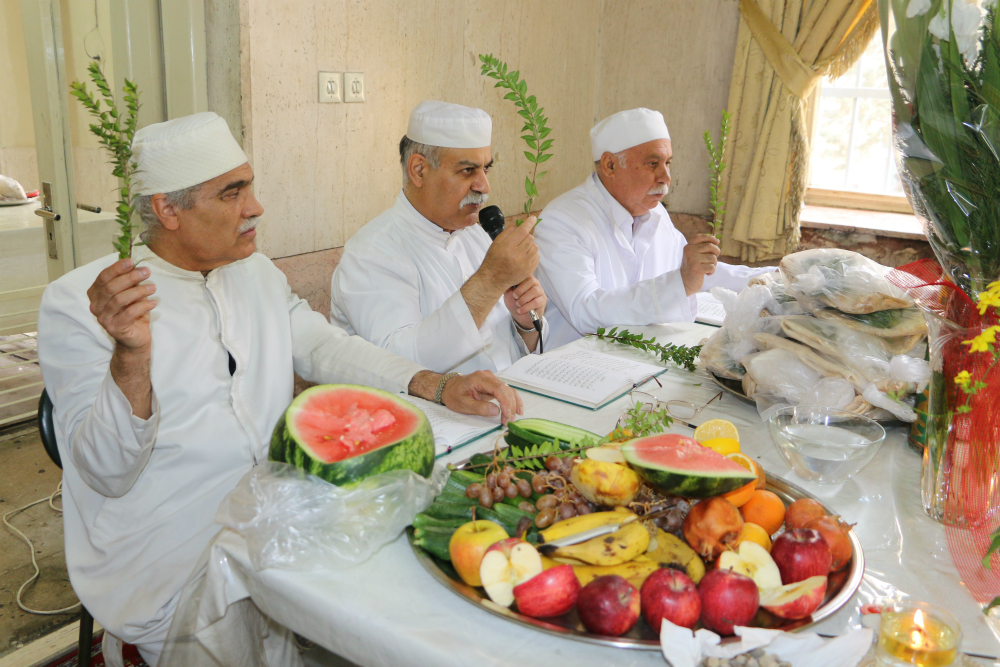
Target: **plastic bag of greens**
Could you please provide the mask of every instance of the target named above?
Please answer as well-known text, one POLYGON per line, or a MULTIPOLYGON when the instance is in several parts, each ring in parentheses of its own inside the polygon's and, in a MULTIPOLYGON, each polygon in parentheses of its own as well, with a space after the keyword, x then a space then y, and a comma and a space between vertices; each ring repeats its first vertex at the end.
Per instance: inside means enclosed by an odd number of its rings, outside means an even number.
POLYGON ((339 487, 283 463, 267 462, 251 469, 221 503, 216 515, 217 522, 241 534, 246 540, 251 562, 257 570, 271 567, 296 570, 308 570, 316 568, 346 568, 365 561, 383 545, 397 538, 418 512, 423 511, 442 490, 449 472, 438 464, 428 479, 408 470, 396 470, 369 477, 353 488, 339 487))

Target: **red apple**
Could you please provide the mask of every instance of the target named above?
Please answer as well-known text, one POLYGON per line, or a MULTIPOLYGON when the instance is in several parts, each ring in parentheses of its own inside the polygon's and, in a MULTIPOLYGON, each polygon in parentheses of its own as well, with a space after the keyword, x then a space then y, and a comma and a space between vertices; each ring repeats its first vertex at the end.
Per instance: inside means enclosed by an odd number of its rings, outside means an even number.
POLYGON ((567 613, 576 605, 581 587, 572 566, 564 564, 549 569, 514 587, 513 592, 519 612, 530 617, 541 618, 557 616, 567 613))
POLYGON ((800 528, 784 532, 775 539, 770 554, 780 573, 782 583, 786 585, 799 582, 814 576, 826 576, 831 572, 832 556, 826 541, 817 530, 800 528))
POLYGON ((787 619, 800 619, 808 616, 819 607, 824 598, 828 581, 826 576, 814 576, 801 581, 772 589, 762 594, 760 602, 761 606, 777 616, 787 619))
POLYGON ((645 579, 640 589, 641 607, 642 614, 649 625, 659 636, 662 620, 666 619, 678 626, 693 628, 699 618, 701 611, 701 602, 697 588, 691 579, 685 573, 669 568, 664 568, 658 570, 645 579))
POLYGON ((759 607, 759 592, 756 583, 749 577, 729 570, 715 569, 705 574, 698 586, 701 603, 700 620, 705 627, 724 636, 733 634, 735 625, 746 626, 754 617, 759 607))
POLYGON ((488 548, 493 544, 508 537, 506 531, 496 523, 486 520, 479 520, 474 522, 468 522, 457 529, 450 539, 449 546, 449 552, 452 564, 464 582, 472 586, 478 586, 482 585, 479 574, 481 562, 488 548))
POLYGON ((618 575, 605 575, 596 578, 583 587, 579 594, 577 608, 581 621, 589 631, 598 634, 612 636, 619 636, 629 631, 637 621, 640 614, 640 592, 624 578, 618 575))

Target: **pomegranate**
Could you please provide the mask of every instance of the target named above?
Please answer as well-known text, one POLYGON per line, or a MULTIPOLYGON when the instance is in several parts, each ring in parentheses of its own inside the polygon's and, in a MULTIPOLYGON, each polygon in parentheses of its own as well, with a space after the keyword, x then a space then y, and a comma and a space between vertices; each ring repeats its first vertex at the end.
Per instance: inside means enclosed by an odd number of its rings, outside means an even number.
POLYGON ((811 499, 799 499, 790 504, 786 511, 784 522, 787 529, 803 528, 811 521, 817 518, 825 517, 826 513, 823 507, 818 501, 811 499))
POLYGON ((731 502, 721 497, 714 497, 697 502, 690 509, 682 525, 683 535, 690 546, 705 560, 713 560, 726 550, 732 549, 737 540, 744 523, 739 511, 731 502))
POLYGON ((853 552, 848 533, 851 529, 851 525, 845 523, 838 517, 823 516, 812 520, 807 523, 805 528, 816 530, 822 535, 830 550, 832 558, 831 571, 838 571, 848 564, 852 558, 853 552))

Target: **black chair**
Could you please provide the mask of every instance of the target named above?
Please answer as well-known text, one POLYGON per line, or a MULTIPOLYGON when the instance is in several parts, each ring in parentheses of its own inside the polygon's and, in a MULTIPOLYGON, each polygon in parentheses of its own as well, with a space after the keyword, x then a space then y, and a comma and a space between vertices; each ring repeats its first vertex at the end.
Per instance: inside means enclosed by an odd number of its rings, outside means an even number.
MULTIPOLYGON (((60 469, 62 468, 60 455, 57 446, 53 418, 53 404, 44 388, 39 400, 37 419, 38 426, 43 445, 50 458, 60 469)), ((93 641, 93 618, 81 602, 80 622, 78 648, 78 665, 89 665, 93 641)))

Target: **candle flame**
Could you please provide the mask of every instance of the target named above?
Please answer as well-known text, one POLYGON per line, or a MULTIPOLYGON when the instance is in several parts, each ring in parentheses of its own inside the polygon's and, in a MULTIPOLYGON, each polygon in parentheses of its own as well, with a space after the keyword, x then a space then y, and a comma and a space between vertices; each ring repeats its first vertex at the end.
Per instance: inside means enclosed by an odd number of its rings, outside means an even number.
POLYGON ((925 628, 923 615, 922 610, 918 609, 915 613, 914 618, 914 624, 918 626, 919 628, 923 629, 925 628))

